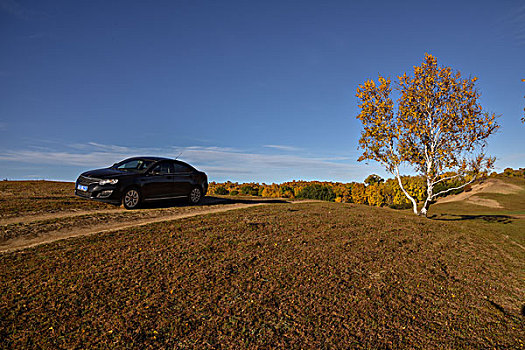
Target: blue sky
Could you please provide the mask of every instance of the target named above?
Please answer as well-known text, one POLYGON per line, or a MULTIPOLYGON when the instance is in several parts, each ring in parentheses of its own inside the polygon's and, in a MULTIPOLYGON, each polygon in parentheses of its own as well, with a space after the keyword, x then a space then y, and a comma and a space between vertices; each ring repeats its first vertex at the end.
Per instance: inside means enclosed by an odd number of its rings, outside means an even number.
POLYGON ((437 57, 438 63, 461 71, 464 76, 477 75, 482 105, 487 111, 502 114, 500 132, 489 140, 488 152, 498 158, 497 169, 525 167, 525 125, 520 123, 525 101, 525 20, 525 1, 519 1, 195 1, 40 1, 0 0, 0 177, 12 179, 55 179, 72 181, 84 170, 106 166, 131 155, 162 155, 180 158, 207 172, 211 180, 279 182, 295 179, 344 181, 362 181, 370 172, 388 176, 378 164, 357 163, 360 128, 355 90, 359 84, 379 74, 396 77, 420 64, 427 51, 437 57))

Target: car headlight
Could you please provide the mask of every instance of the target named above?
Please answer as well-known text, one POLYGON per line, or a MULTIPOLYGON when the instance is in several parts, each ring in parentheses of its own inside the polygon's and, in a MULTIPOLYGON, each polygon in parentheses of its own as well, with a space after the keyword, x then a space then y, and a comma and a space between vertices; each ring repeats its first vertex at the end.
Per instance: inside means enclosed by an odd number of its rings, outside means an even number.
POLYGON ((109 184, 113 185, 117 183, 118 183, 118 179, 104 179, 99 181, 99 185, 105 185, 109 184))

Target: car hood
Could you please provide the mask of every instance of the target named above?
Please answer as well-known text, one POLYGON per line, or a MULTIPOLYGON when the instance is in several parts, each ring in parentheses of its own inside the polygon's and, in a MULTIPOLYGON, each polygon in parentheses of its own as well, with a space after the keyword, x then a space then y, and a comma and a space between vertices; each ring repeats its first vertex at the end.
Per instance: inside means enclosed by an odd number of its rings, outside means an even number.
POLYGON ((129 173, 115 169, 111 168, 105 168, 101 169, 91 170, 83 173, 80 175, 84 176, 103 179, 106 178, 118 177, 119 176, 129 174, 129 173))

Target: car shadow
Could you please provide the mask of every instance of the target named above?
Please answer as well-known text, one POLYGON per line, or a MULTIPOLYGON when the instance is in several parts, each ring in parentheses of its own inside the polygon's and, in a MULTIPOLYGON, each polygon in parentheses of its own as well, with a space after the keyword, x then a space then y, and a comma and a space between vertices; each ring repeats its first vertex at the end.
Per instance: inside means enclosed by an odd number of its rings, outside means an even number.
MULTIPOLYGON (((206 196, 197 206, 209 206, 231 204, 266 204, 289 203, 285 200, 279 199, 243 198, 227 198, 210 196, 206 196)), ((142 208, 153 209, 163 208, 182 207, 186 207, 195 206, 188 203, 187 199, 174 199, 168 200, 146 202, 142 204, 142 208)))
POLYGON ((439 217, 436 213, 435 215, 429 216, 429 219, 440 221, 455 221, 476 220, 480 220, 491 223, 501 223, 505 224, 512 223, 512 219, 516 219, 511 216, 505 215, 469 215, 447 214, 439 214, 439 217))

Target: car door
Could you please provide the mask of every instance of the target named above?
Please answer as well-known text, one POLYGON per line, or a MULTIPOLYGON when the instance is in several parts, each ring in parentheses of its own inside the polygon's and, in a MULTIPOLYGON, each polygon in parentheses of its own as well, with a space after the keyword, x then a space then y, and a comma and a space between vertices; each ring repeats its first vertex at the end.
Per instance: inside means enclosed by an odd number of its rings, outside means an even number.
POLYGON ((174 162, 174 182, 175 192, 177 196, 188 196, 193 186, 193 173, 192 169, 188 166, 182 163, 178 162, 174 162))
POLYGON ((175 192, 174 181, 174 172, 173 163, 166 161, 164 161, 159 163, 150 170, 147 176, 143 185, 143 191, 145 195, 148 199, 153 199, 168 198, 176 196, 175 192))

